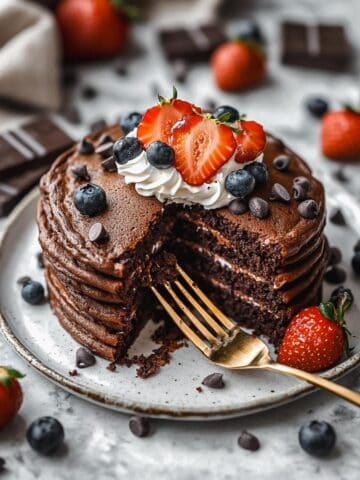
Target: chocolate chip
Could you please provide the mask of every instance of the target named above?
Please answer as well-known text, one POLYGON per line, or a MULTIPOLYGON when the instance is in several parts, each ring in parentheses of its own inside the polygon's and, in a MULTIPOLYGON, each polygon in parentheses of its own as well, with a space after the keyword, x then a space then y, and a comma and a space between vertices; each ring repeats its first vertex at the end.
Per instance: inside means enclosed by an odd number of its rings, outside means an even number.
POLYGON ((275 183, 272 187, 270 200, 278 200, 286 203, 291 201, 290 200, 290 195, 286 188, 282 185, 278 183, 275 183))
POLYGON ((184 60, 178 59, 173 63, 172 68, 173 66, 174 77, 177 83, 184 83, 186 80, 188 72, 188 65, 184 60))
POLYGON ((92 142, 85 138, 83 138, 79 144, 77 148, 78 153, 82 154, 83 155, 90 155, 94 153, 94 146, 92 142))
POLYGON ((45 265, 44 264, 43 254, 42 252, 38 252, 36 256, 38 268, 43 269, 45 265))
POLYGON ((74 370, 69 371, 69 375, 73 377, 78 375, 78 371, 76 369, 72 369, 74 370))
POLYGON ((223 375, 220 373, 212 373, 203 379, 202 384, 210 388, 218 389, 222 389, 225 385, 223 379, 223 375))
POLYGON ((295 177, 293 181, 293 185, 299 185, 305 189, 307 191, 308 191, 310 187, 310 183, 308 179, 306 177, 302 176, 297 176, 299 177, 295 177))
POLYGON ((109 142, 101 145, 96 148, 95 152, 105 159, 109 157, 112 153, 113 146, 114 142, 109 142))
POLYGON ((334 172, 333 173, 334 178, 340 182, 343 183, 347 183, 349 180, 347 176, 345 175, 344 170, 340 168, 334 172))
POLYGON ((0 457, 0 473, 4 472, 6 468, 6 462, 4 458, 0 457))
POLYGON ((114 362, 112 362, 108 364, 106 368, 108 368, 106 369, 112 372, 115 372, 116 370, 116 363, 114 362))
POLYGON ((80 347, 76 352, 76 366, 79 368, 86 368, 94 365, 96 361, 95 357, 90 351, 83 347, 80 347))
POLYGON ((101 162, 101 165, 104 170, 110 172, 117 172, 117 168, 116 163, 113 156, 111 156, 101 162))
POLYGON ((300 215, 304 218, 308 219, 312 219, 316 218, 319 214, 319 209, 318 205, 314 200, 310 199, 303 201, 298 205, 298 211, 300 215))
POLYGON ((286 155, 283 154, 276 157, 275 158, 272 163, 274 168, 280 171, 285 171, 288 169, 290 162, 290 157, 286 155))
POLYGON ((203 391, 202 387, 198 386, 197 388, 196 386, 196 389, 198 393, 202 393, 203 391))
POLYGON ((84 99, 89 100, 91 100, 95 98, 98 94, 98 90, 94 87, 90 85, 87 85, 82 88, 81 95, 84 99))
POLYGON ((21 277, 17 280, 17 284, 21 286, 23 286, 31 281, 31 277, 27 276, 23 276, 21 277))
POLYGON ((342 268, 335 266, 331 268, 325 273, 324 278, 328 283, 332 284, 336 284, 343 283, 346 279, 346 272, 342 268))
POLYGON ((102 223, 98 222, 94 224, 90 227, 90 228, 88 236, 90 241, 96 243, 101 243, 109 239, 108 234, 102 223))
POLYGON ((360 240, 358 240, 356 244, 354 246, 354 252, 360 252, 360 240))
POLYGON ((340 226, 344 226, 346 225, 346 221, 340 208, 335 208, 330 214, 329 219, 332 223, 337 225, 340 226))
POLYGON ((300 184, 294 184, 292 189, 293 197, 296 201, 302 201, 307 199, 308 197, 307 189, 305 188, 300 184))
POLYGON ((96 144, 98 145, 96 146, 100 146, 107 143, 114 143, 114 139, 111 136, 111 135, 105 133, 101 135, 96 144))
POLYGON ((106 128, 107 126, 107 121, 106 123, 105 119, 98 119, 90 124, 90 129, 92 133, 97 133, 106 128))
POLYGON ((129 428, 130 430, 135 436, 140 437, 145 437, 149 435, 150 431, 150 424, 148 419, 144 417, 138 416, 134 416, 130 418, 129 423, 129 428))
POLYGON ((117 74, 120 76, 126 76, 128 72, 127 71, 127 65, 125 61, 121 59, 116 63, 116 64, 114 69, 116 74, 117 74))
POLYGON ((336 265, 340 263, 342 259, 342 254, 338 247, 331 247, 329 251, 329 258, 328 265, 332 265, 330 266, 336 265))
POLYGON ((238 445, 243 448, 251 451, 255 451, 259 449, 260 448, 260 444, 258 438, 253 435, 245 430, 243 431, 242 431, 238 439, 238 445))
POLYGON ((228 207, 231 212, 236 215, 240 215, 248 211, 248 207, 247 203, 239 199, 234 199, 229 203, 228 207))
POLYGON ((251 213, 256 217, 262 219, 268 216, 270 210, 268 202, 263 199, 259 197, 254 197, 250 199, 249 204, 249 208, 251 213))
POLYGON ((75 164, 71 169, 72 174, 79 180, 91 181, 90 180, 90 176, 87 169, 87 166, 83 164, 75 164))

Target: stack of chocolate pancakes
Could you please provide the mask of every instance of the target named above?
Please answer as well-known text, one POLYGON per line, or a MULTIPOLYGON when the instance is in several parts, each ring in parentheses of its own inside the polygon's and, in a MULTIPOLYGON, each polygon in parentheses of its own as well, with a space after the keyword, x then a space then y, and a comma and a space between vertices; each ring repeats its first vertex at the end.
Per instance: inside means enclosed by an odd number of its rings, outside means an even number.
POLYGON ((43 249, 50 302, 54 312, 65 329, 79 342, 110 361, 120 361, 146 321, 142 311, 157 308, 156 300, 147 291, 150 284, 170 279, 175 275, 174 257, 216 301, 221 309, 243 325, 255 329, 256 333, 267 335, 273 343, 278 344, 292 315, 304 307, 318 302, 321 295, 321 285, 328 258, 328 247, 323 232, 325 221, 324 191, 321 183, 314 179, 308 166, 294 153, 273 137, 269 136, 264 156, 269 172, 269 182, 256 191, 256 196, 269 200, 273 183, 279 183, 291 191, 294 179, 300 176, 308 179, 308 194, 319 206, 319 214, 314 218, 305 218, 299 214, 297 201, 293 199, 289 202, 271 201, 269 217, 260 219, 247 212, 237 216, 228 208, 205 210, 199 206, 191 207, 160 203, 153 197, 143 197, 137 194, 133 185, 126 185, 123 178, 104 161, 105 144, 121 137, 120 127, 114 127, 105 132, 107 136, 91 138, 95 150, 90 149, 85 153, 73 148, 58 158, 41 182, 41 197, 38 208, 39 239, 43 249), (107 207, 105 211, 93 217, 81 214, 74 205, 74 195, 77 188, 90 182, 105 190, 107 207), (273 160, 280 155, 286 155, 290 161, 287 169, 280 171, 273 167, 273 160), (104 232, 101 241, 94 241, 89 232, 94 223, 100 224, 104 232), (79 175, 79 166, 86 166, 86 175, 79 175))

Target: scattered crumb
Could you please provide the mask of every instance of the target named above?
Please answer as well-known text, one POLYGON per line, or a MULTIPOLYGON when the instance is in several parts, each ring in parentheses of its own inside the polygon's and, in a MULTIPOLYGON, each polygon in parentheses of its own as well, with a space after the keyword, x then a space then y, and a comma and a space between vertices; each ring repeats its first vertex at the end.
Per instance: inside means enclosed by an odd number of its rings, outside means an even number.
POLYGON ((116 366, 115 362, 110 363, 106 368, 108 369, 108 370, 112 372, 116 371, 116 366))
POLYGON ((69 371, 69 375, 72 377, 76 376, 78 375, 78 371, 75 369, 71 371, 69 371))
POLYGON ((199 392, 197 393, 202 393, 203 391, 202 387, 200 386, 195 389, 199 392))

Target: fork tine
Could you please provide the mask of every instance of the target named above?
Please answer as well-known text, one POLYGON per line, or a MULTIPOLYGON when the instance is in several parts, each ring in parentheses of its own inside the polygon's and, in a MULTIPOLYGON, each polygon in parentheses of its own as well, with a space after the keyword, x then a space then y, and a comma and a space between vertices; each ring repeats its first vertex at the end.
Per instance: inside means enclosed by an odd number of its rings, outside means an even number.
POLYGON ((221 345, 219 341, 190 310, 183 302, 175 292, 169 284, 165 284, 164 286, 175 301, 179 307, 186 315, 188 320, 192 322, 195 327, 200 331, 211 344, 216 345, 221 345))
POLYGON ((234 328, 234 325, 229 318, 220 311, 216 306, 202 291, 196 284, 184 271, 178 264, 177 269, 183 278, 186 282, 203 302, 212 312, 216 317, 224 326, 230 330, 234 328))
POLYGON ((155 287, 151 286, 153 292, 161 304, 169 315, 179 328, 196 346, 198 348, 207 356, 210 356, 211 350, 205 342, 186 324, 165 299, 158 291, 155 287))

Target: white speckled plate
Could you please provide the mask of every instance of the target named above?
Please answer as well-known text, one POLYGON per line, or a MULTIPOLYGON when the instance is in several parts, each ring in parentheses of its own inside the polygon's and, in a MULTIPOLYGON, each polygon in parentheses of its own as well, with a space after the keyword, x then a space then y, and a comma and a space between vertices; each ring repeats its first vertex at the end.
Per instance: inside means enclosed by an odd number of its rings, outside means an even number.
MULTIPOLYGON (((0 327, 7 340, 24 359, 45 376, 75 394, 106 407, 124 412, 140 412, 147 415, 179 419, 215 419, 249 414, 283 404, 296 399, 312 391, 313 387, 303 382, 290 378, 266 372, 253 371, 241 372, 223 371, 227 387, 221 391, 204 388, 201 394, 196 389, 207 374, 219 369, 213 366, 192 346, 176 351, 170 364, 161 369, 160 373, 145 380, 136 378, 135 368, 118 367, 115 373, 106 370, 107 362, 99 358, 94 366, 80 371, 80 376, 70 377, 68 372, 74 369, 77 344, 60 326, 47 304, 39 306, 28 305, 21 299, 17 278, 28 275, 43 282, 43 272, 37 266, 36 255, 40 250, 37 240, 37 229, 35 221, 35 214, 38 192, 34 191, 24 199, 11 216, 0 250, 0 327)), ((327 232, 330 243, 341 248, 344 257, 343 265, 348 272, 347 285, 355 292, 359 292, 359 281, 354 278, 349 265, 354 243, 360 236, 360 210, 352 198, 329 180, 327 184, 329 193, 328 204, 343 204, 351 228, 328 225, 327 232)), ((360 363, 360 328, 359 305, 354 305, 348 319, 353 336, 351 343, 354 348, 352 356, 323 374, 326 378, 337 379, 360 363)), ((150 351, 151 345, 144 331, 136 345, 140 351, 150 351)), ((325 296, 334 288, 326 286, 325 296)))

